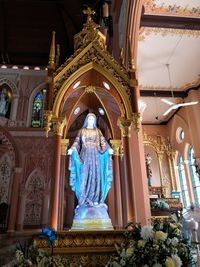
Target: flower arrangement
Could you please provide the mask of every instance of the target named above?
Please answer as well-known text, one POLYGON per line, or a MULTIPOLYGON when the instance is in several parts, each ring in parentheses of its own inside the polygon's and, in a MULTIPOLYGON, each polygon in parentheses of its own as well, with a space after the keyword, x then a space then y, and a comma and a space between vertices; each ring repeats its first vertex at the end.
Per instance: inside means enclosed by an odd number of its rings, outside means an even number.
POLYGON ((132 267, 161 267, 163 266, 168 267, 195 266, 193 260, 191 253, 191 246, 187 242, 182 239, 181 229, 182 225, 176 221, 175 217, 170 217, 166 219, 155 219, 152 223, 152 225, 148 225, 141 227, 141 224, 136 224, 133 228, 133 224, 129 223, 127 232, 125 234, 127 238, 127 242, 120 247, 116 247, 118 254, 116 257, 111 258, 106 267, 134 266, 132 267), (130 231, 130 227, 133 229, 130 231))
POLYGON ((19 244, 15 253, 18 264, 16 265, 19 267, 26 267, 30 266, 35 267, 61 267, 70 266, 70 264, 69 260, 64 258, 59 255, 53 255, 53 248, 54 244, 57 239, 57 237, 55 233, 55 229, 53 229, 43 228, 41 233, 38 236, 47 240, 49 245, 51 248, 51 254, 45 251, 39 249, 34 245, 33 240, 28 240, 28 242, 24 242, 24 244, 19 244))
POLYGON ((170 208, 170 206, 165 201, 161 200, 157 200, 155 201, 151 201, 150 203, 151 209, 160 210, 169 210, 170 208))

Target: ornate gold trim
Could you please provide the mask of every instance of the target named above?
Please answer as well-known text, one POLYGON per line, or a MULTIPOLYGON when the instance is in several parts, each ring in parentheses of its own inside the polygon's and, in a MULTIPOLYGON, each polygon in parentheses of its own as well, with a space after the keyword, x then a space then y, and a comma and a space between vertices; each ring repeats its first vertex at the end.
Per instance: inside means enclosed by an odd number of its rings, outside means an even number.
POLYGON ((174 166, 174 162, 175 150, 172 149, 171 145, 167 139, 159 135, 153 136, 147 135, 147 134, 144 130, 143 135, 143 141, 144 145, 147 145, 153 148, 156 153, 158 160, 160 174, 161 182, 162 189, 164 190, 164 186, 163 188, 164 182, 164 176, 162 168, 162 162, 164 154, 165 152, 168 158, 170 173, 170 181, 172 189, 176 191, 177 188, 175 171, 174 166))
POLYGON ((194 17, 196 18, 200 17, 200 7, 193 7, 189 8, 187 5, 183 6, 177 5, 176 3, 173 5, 169 5, 162 3, 162 5, 157 5, 156 0, 144 0, 145 14, 158 14, 174 16, 194 17))
POLYGON ((69 139, 61 139, 61 155, 66 156, 67 151, 69 144, 69 139))
POLYGON ((51 129, 52 124, 52 120, 53 114, 51 110, 45 110, 44 113, 44 129, 46 133, 46 137, 48 137, 48 134, 51 129))
POLYGON ((53 122, 53 126, 54 134, 57 135, 61 135, 61 136, 63 135, 63 131, 65 124, 66 118, 64 117, 57 117, 59 118, 55 118, 53 122))
POLYGON ((45 110, 44 113, 44 129, 46 133, 46 137, 48 137, 48 134, 52 127, 54 131, 54 134, 61 135, 62 137, 63 133, 63 129, 67 122, 65 117, 58 117, 54 115, 53 111, 49 110, 45 110))
POLYGON ((121 139, 111 139, 110 141, 112 148, 114 151, 114 156, 118 156, 122 157, 122 153, 121 155, 122 149, 122 143, 121 139))
POLYGON ((121 118, 118 118, 117 124, 121 130, 121 132, 123 137, 130 137, 130 127, 132 123, 132 120, 131 119, 127 119, 123 117, 119 117, 121 118))
MULTIPOLYGON (((93 69, 97 71, 105 77, 111 82, 118 92, 123 102, 126 111, 127 117, 131 118, 132 114, 132 109, 130 99, 131 96, 127 94, 127 90, 130 93, 128 85, 119 77, 118 78, 120 79, 116 79, 116 77, 113 77, 112 72, 108 71, 107 68, 104 68, 96 63, 90 62, 89 63, 81 67, 71 74, 71 76, 66 79, 59 88, 56 94, 56 96, 53 107, 53 111, 58 117, 60 105, 64 96, 64 95, 69 88, 71 84, 83 74, 91 69, 93 69)), ((121 113, 122 111, 122 107, 120 107, 121 113)), ((124 115, 126 114, 121 114, 124 115)))
POLYGON ((90 85, 86 87, 85 88, 85 92, 88 93, 95 93, 96 89, 94 86, 90 85))
POLYGON ((181 35, 179 36, 186 35, 188 37, 199 37, 200 35, 200 31, 198 30, 193 30, 181 29, 165 28, 147 27, 142 27, 140 30, 140 34, 138 39, 139 41, 143 41, 145 38, 151 34, 160 35, 163 37, 165 37, 169 35, 173 36, 176 35, 181 35))
POLYGON ((140 113, 133 113, 132 116, 132 125, 135 131, 138 133, 140 129, 141 125, 141 117, 140 113))

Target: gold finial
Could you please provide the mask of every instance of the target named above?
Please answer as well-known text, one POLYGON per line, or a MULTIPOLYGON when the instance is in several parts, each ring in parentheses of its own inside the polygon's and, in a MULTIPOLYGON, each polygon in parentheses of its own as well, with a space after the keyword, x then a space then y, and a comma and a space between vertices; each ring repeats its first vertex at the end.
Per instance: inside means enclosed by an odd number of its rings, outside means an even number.
POLYGON ((132 55, 131 42, 131 38, 129 35, 128 48, 128 63, 129 71, 135 71, 135 67, 134 60, 132 55))
POLYGON ((92 11, 90 7, 86 8, 88 9, 83 10, 83 14, 87 15, 87 22, 93 19, 91 18, 93 17, 90 17, 96 13, 93 9, 92 11))
POLYGON ((60 54, 60 46, 61 45, 57 44, 56 49, 56 66, 60 65, 59 64, 60 54))
POLYGON ((52 38, 50 50, 49 59, 49 67, 54 67, 55 63, 55 31, 53 31, 52 34, 52 38))

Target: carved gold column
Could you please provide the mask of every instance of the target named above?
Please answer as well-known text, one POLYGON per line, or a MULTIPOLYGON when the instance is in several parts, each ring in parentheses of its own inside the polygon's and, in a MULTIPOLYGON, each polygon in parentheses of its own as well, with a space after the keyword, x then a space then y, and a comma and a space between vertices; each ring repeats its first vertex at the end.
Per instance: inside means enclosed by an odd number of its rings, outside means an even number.
POLYGON ((123 224, 126 225, 128 221, 133 221, 134 215, 133 194, 131 188, 132 190, 131 174, 130 157, 129 144, 130 128, 132 121, 132 120, 122 117, 118 119, 118 126, 120 127, 122 135, 122 143, 124 156, 123 157, 123 169, 124 177, 123 177, 121 185, 122 189, 122 197, 123 217, 123 224))
POLYGON ((10 210, 9 214, 8 231, 10 233, 14 232, 15 231, 15 227, 17 218, 18 207, 19 189, 20 181, 22 170, 22 168, 16 167, 18 168, 14 168, 14 173, 12 189, 11 200, 10 210))
POLYGON ((171 150, 170 150, 166 152, 168 157, 169 167, 170 171, 171 183, 172 187, 172 191, 177 191, 176 175, 175 172, 174 163, 175 151, 171 150))
MULTIPOLYGON (((162 166, 163 154, 165 153, 161 152, 157 152, 158 160, 159 167, 160 177, 161 184, 162 190, 164 189, 163 186, 163 171, 162 166)), ((164 193, 163 191, 162 193, 164 193)))
POLYGON ((69 139, 62 139, 61 142, 61 166, 60 181, 60 185, 59 202, 59 209, 58 224, 58 228, 59 230, 63 230, 64 211, 65 191, 65 181, 66 175, 65 177, 66 169, 66 158, 67 150, 69 143, 69 139))
POLYGON ((54 127, 55 141, 54 160, 54 169, 52 185, 53 192, 52 190, 51 207, 52 205, 51 214, 51 228, 55 228, 57 231, 58 227, 58 218, 59 200, 59 196, 60 190, 59 192, 60 180, 60 174, 61 154, 61 140, 63 131, 64 123, 65 122, 63 117, 58 117, 60 118, 54 119, 54 127))
POLYGON ((114 151, 113 168, 113 175, 114 185, 115 203, 115 224, 116 228, 122 228, 123 226, 122 207, 122 198, 120 173, 120 168, 119 163, 121 155, 122 147, 122 141, 120 140, 115 139, 111 140, 110 141, 110 142, 114 151))

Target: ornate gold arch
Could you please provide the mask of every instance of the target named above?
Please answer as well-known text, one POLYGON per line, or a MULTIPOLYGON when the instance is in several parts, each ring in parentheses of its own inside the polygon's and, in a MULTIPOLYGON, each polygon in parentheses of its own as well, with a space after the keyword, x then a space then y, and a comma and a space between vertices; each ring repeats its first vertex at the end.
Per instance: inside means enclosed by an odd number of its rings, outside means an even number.
POLYGON ((130 119, 132 118, 132 109, 130 101, 126 92, 122 85, 108 72, 100 66, 97 64, 92 62, 83 66, 73 73, 62 85, 57 94, 54 102, 52 111, 55 116, 59 118, 59 114, 62 101, 65 94, 68 90, 73 82, 79 78, 82 75, 88 71, 92 69, 96 70, 98 72, 108 80, 114 87, 119 94, 122 100, 122 103, 123 109, 120 105, 117 100, 115 101, 119 104, 119 108, 122 112, 121 116, 130 119), (124 112, 123 110, 124 107, 124 112))
MULTIPOLYGON (((106 107, 101 99, 95 92, 96 91, 92 92, 95 96, 99 100, 105 111, 111 128, 111 132, 114 139, 115 137, 115 132, 110 118, 109 113, 106 107)), ((87 90, 85 90, 78 98, 74 105, 74 108, 72 109, 70 114, 69 115, 68 123, 71 119, 71 118, 73 115, 75 108, 83 97, 85 96, 85 94, 89 93, 85 91, 87 90)), ((70 125, 66 125, 64 136, 66 135, 67 130, 69 130, 70 125)))

